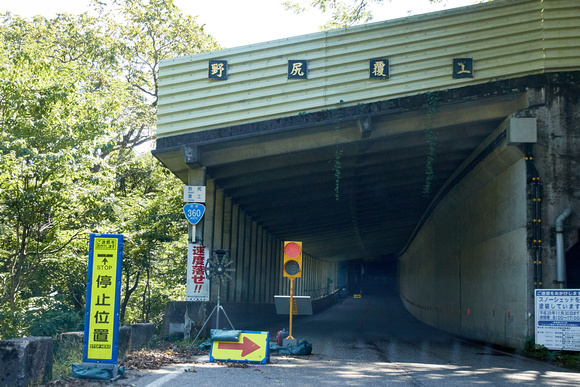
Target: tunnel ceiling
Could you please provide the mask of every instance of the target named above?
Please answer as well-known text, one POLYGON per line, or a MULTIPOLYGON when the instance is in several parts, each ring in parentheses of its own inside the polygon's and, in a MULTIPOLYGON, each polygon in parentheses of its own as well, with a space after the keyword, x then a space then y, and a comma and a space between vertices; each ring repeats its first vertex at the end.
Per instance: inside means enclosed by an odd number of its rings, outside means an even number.
POLYGON ((443 100, 435 106, 427 107, 423 96, 333 110, 158 139, 154 155, 187 184, 188 168, 205 167, 209 178, 262 227, 282 240, 302 241, 306 253, 323 260, 379 259, 399 253, 407 244, 436 194, 445 183, 511 112, 524 107, 521 94, 513 94, 468 100, 443 100), (428 174, 428 160, 432 156, 432 173, 428 174), (434 153, 430 153, 430 142, 434 148, 434 153))

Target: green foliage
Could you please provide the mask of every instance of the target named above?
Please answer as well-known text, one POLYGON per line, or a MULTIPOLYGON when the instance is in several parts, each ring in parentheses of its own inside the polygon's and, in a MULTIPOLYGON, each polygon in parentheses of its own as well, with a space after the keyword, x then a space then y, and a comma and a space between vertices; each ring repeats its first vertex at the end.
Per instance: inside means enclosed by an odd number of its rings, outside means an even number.
POLYGON ((554 362, 558 365, 566 368, 575 369, 580 369, 580 354, 577 352, 561 351, 557 351, 554 355, 554 362))
POLYGON ((136 147, 151 141, 154 137, 159 62, 163 59, 220 48, 191 17, 183 15, 171 0, 117 0, 110 3, 92 1, 96 14, 69 15, 61 14, 51 20, 40 17, 28 20, 10 14, 0 15, 0 176, 0 339, 33 334, 51 335, 62 330, 78 329, 85 303, 88 239, 90 232, 125 234, 123 306, 130 309, 131 322, 155 320, 162 313, 166 299, 182 297, 185 280, 186 225, 181 209, 181 183, 149 154, 141 154, 136 147))
POLYGON ((62 302, 54 299, 43 297, 37 297, 29 301, 30 305, 25 314, 24 321, 27 325, 27 333, 32 336, 54 336, 61 333, 69 332, 82 331, 84 324, 84 310, 74 310, 62 302))
POLYGON ((525 344, 523 354, 528 357, 545 361, 549 361, 558 366, 577 370, 580 369, 580 354, 575 351, 552 351, 543 345, 535 343, 535 338, 532 336, 527 336, 525 344))
POLYGON ((428 153, 425 167, 426 179, 422 191, 423 197, 427 198, 431 196, 432 184, 435 174, 434 166, 435 156, 436 158, 437 137, 438 133, 433 127, 433 120, 438 111, 439 107, 440 95, 436 92, 427 92, 425 95, 428 110, 427 115, 427 123, 424 131, 426 140, 428 147, 428 153))
POLYGON ((547 360, 550 356, 550 352, 548 348, 543 345, 535 343, 534 337, 527 337, 524 348, 524 355, 528 357, 540 360, 547 360))
POLYGON ((59 334, 58 336, 53 337, 55 345, 54 347, 53 368, 53 379, 63 379, 70 376, 72 373, 72 363, 82 363, 83 351, 82 342, 73 339, 65 340, 59 334))
POLYGON ((310 9, 316 9, 324 13, 331 12, 333 17, 320 28, 327 30, 346 27, 361 23, 365 23, 371 21, 373 17, 372 13, 367 8, 370 3, 383 3, 383 0, 351 0, 347 1, 335 0, 311 0, 308 5, 303 5, 304 2, 300 3, 289 1, 282 2, 286 10, 296 13, 302 13, 310 9))
MULTIPOLYGON (((323 13, 331 12, 331 19, 320 28, 326 30, 348 27, 359 24, 370 22, 373 18, 373 14, 368 8, 370 3, 384 4, 384 0, 301 0, 293 1, 288 0, 281 2, 286 10, 298 14, 313 10, 317 10, 323 13)), ((429 0, 434 3, 444 1, 442 0, 429 0)))
POLYGON ((341 161, 341 157, 343 153, 343 149, 339 147, 335 150, 335 155, 334 164, 332 170, 334 174, 335 182, 335 199, 337 202, 340 198, 340 189, 341 175, 342 177, 341 170, 342 166, 341 161))

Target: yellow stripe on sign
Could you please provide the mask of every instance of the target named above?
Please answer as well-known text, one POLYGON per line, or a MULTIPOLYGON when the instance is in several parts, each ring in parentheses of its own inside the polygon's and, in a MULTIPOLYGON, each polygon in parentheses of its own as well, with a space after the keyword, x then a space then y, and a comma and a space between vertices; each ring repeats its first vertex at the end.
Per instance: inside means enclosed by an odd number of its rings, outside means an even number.
POLYGON ((267 361, 268 347, 268 332, 259 332, 253 333, 245 332, 241 332, 237 342, 214 341, 212 344, 210 356, 210 361, 218 360, 229 361, 227 360, 236 361, 259 362, 265 363, 267 361))
POLYGON ((113 358, 113 345, 115 312, 117 260, 118 258, 118 238, 102 238, 96 237, 94 241, 94 250, 92 264, 91 302, 89 312, 89 331, 87 355, 87 359, 99 359, 108 360, 113 358))
POLYGON ((354 294, 354 298, 359 298, 360 299, 361 298, 361 294, 354 294))

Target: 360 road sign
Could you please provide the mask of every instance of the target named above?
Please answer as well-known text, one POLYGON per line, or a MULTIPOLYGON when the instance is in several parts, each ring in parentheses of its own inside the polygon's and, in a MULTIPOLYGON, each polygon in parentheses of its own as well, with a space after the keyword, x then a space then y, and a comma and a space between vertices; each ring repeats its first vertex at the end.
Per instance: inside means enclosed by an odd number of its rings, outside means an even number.
POLYGON ((186 217, 189 222, 194 225, 198 223, 201 219, 203 216, 205 212, 205 207, 203 204, 195 203, 191 203, 186 205, 185 205, 183 209, 186 217))

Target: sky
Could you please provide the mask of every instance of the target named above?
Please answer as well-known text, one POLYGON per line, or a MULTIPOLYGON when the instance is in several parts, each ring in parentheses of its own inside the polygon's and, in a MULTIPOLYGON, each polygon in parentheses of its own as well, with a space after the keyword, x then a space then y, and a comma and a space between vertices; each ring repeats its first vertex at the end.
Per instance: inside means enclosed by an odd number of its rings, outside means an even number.
MULTIPOLYGON (((204 26, 206 32, 214 37, 222 47, 230 48, 312 33, 320 31, 319 27, 329 19, 329 15, 324 15, 318 12, 296 15, 289 11, 285 11, 279 0, 174 0, 175 4, 186 14, 197 17, 197 22, 204 26)), ((27 19, 37 14, 51 19, 58 13, 78 14, 89 10, 89 0, 0 0, 0 15, 9 12, 27 19)), ((441 3, 432 4, 427 0, 385 0, 382 6, 374 5, 372 9, 375 16, 373 22, 404 17, 413 14, 418 14, 474 4, 478 0, 445 0, 441 3)))

